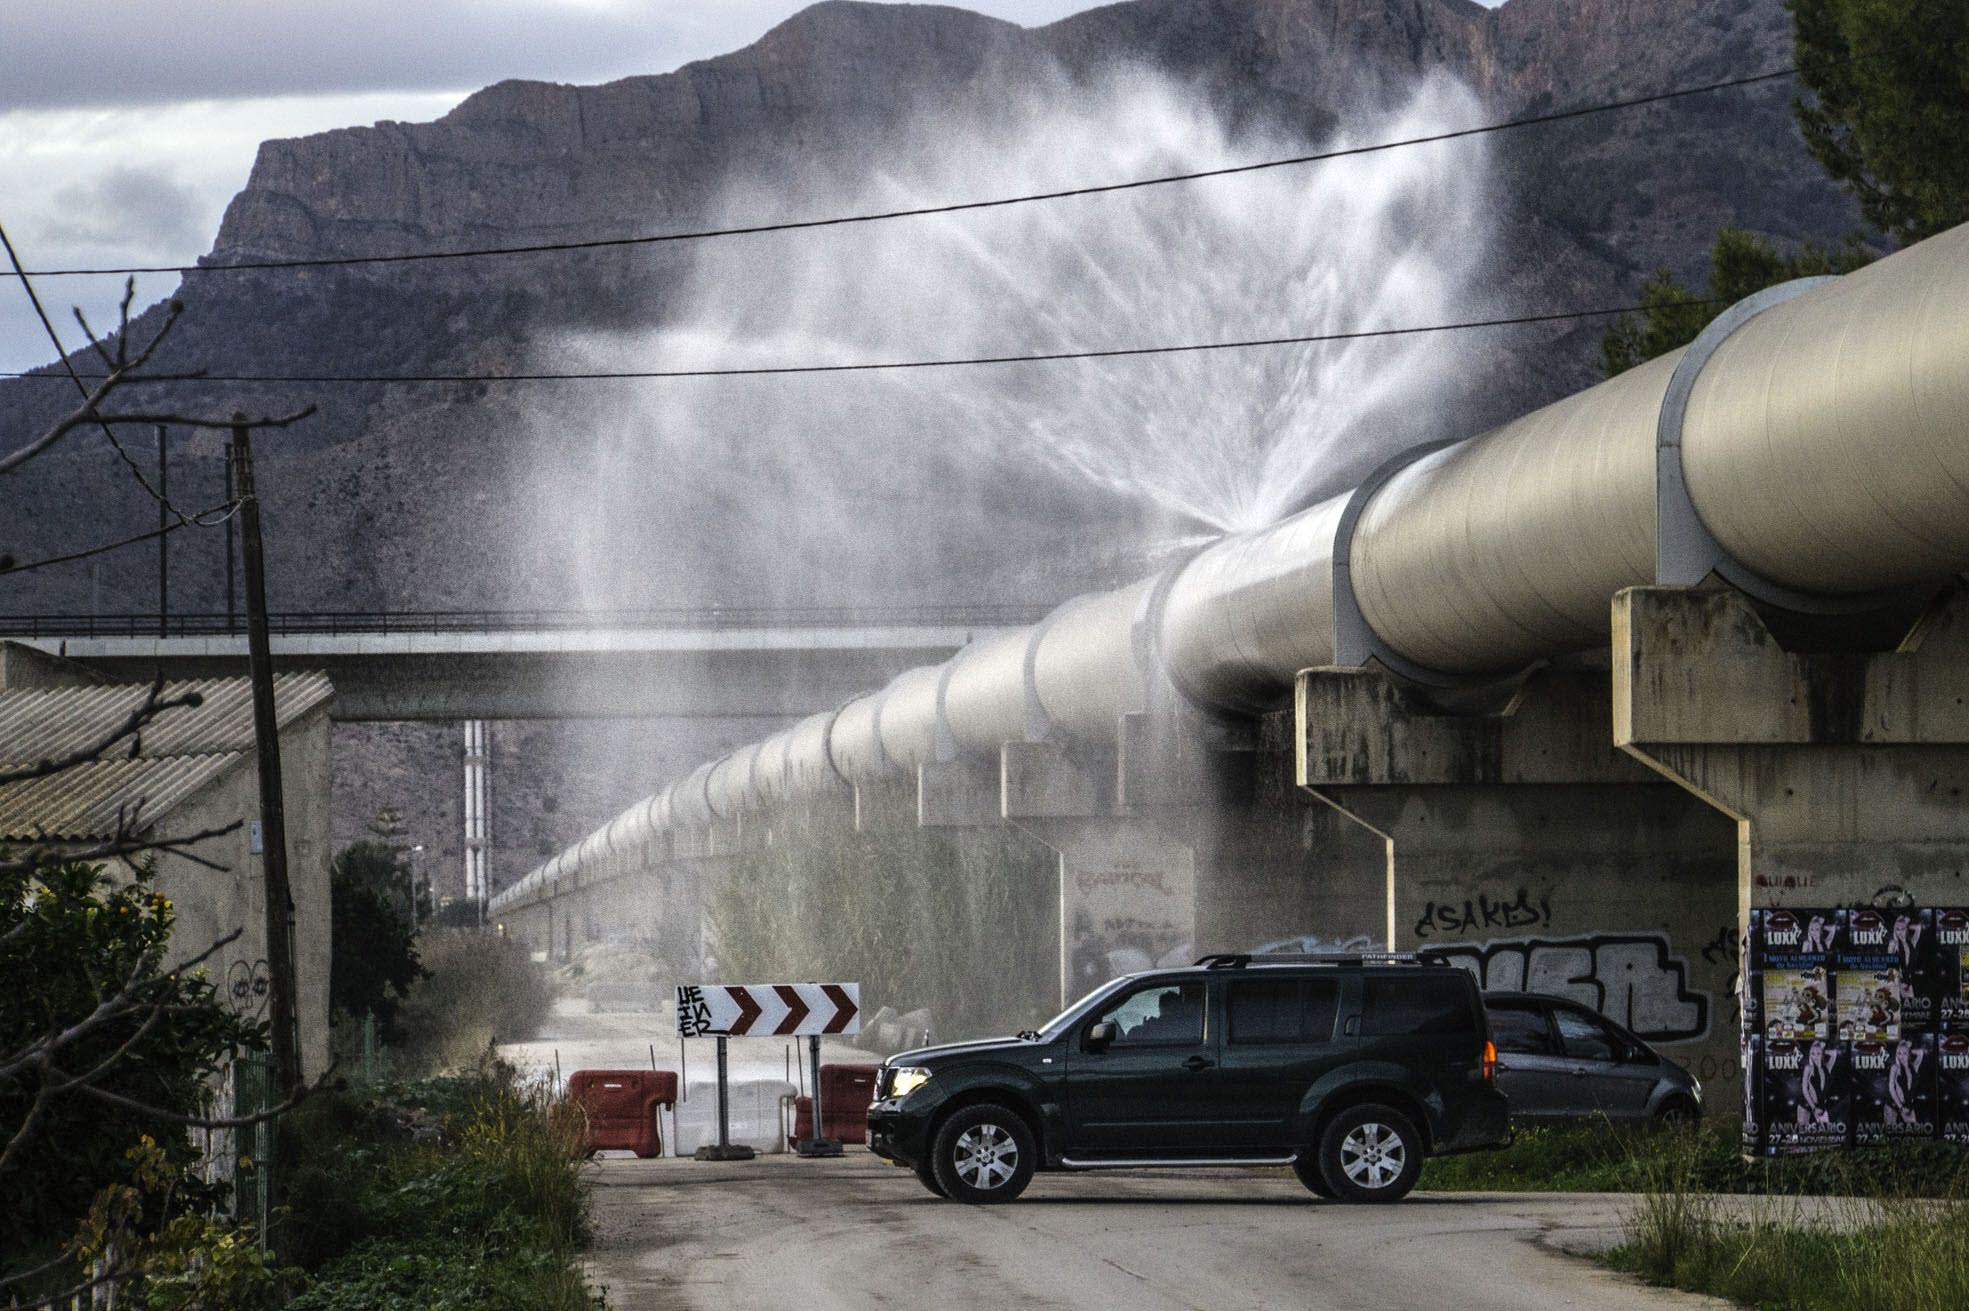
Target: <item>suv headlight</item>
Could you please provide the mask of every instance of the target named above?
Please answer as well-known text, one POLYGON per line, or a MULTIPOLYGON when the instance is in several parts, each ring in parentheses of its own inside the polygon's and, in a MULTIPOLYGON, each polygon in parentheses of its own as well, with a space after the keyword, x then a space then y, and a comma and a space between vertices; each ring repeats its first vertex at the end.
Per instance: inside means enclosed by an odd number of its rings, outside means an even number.
POLYGON ((927 1083, 931 1076, 931 1070, 919 1067, 898 1067, 892 1071, 889 1089, 890 1097, 898 1099, 905 1097, 927 1083))

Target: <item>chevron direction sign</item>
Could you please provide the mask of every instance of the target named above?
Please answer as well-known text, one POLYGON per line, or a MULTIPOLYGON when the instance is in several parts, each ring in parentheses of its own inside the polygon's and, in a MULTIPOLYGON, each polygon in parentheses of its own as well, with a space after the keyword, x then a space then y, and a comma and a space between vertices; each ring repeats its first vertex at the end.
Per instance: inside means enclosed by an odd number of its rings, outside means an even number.
POLYGON ((859 1033, 860 1024, 859 983, 802 983, 798 984, 687 985, 677 987, 677 1028, 680 1037, 807 1036, 859 1033))

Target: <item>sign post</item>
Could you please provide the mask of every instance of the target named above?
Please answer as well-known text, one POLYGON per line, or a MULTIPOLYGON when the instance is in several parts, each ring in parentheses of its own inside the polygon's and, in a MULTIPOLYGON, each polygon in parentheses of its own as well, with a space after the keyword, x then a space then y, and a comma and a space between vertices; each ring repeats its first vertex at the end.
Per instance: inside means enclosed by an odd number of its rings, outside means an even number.
POLYGON ((858 1033, 860 1025, 859 983, 804 983, 800 984, 683 985, 677 989, 677 1023, 680 1038, 711 1036, 717 1039, 719 1142, 700 1147, 695 1154, 697 1160, 723 1161, 753 1159, 753 1148, 730 1143, 728 1091, 728 1039, 737 1036, 809 1036, 812 1079, 812 1134, 795 1147, 802 1156, 839 1156, 842 1144, 821 1137, 820 1040, 822 1035, 858 1033))

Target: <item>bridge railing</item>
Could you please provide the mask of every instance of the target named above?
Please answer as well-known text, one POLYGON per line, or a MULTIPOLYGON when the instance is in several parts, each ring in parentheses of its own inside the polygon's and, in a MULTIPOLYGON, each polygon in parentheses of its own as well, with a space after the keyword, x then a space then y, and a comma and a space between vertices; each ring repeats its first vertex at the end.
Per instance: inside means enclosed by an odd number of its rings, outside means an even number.
MULTIPOLYGON (((597 611, 541 609, 513 610, 434 610, 365 612, 297 611, 269 613, 269 631, 278 634, 379 634, 445 632, 628 631, 659 629, 735 629, 765 627, 807 628, 893 626, 1001 627, 1037 622, 1051 607, 1026 604, 769 607, 731 606, 681 607, 597 611)), ((0 637, 61 638, 233 636, 245 634, 245 616, 220 613, 152 614, 0 615, 0 637)))

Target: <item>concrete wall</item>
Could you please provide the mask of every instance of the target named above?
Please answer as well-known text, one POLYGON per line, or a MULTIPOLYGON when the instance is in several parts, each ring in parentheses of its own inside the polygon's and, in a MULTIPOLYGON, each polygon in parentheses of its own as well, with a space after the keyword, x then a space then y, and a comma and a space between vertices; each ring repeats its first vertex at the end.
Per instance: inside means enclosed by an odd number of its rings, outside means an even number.
MULTIPOLYGON (((158 856, 156 888, 176 904, 178 920, 173 939, 173 960, 195 955, 225 933, 243 932, 206 967, 231 1006, 260 1020, 267 1017, 267 972, 262 857, 250 850, 251 823, 259 814, 258 771, 250 752, 243 761, 158 822, 161 834, 190 834, 244 820, 238 830, 194 847, 197 856, 227 867, 224 871, 210 870, 181 855, 167 852, 158 856)), ((281 762, 289 852, 289 878, 294 907, 294 952, 297 981, 296 1011, 303 1076, 312 1078, 327 1068, 331 945, 330 860, 330 719, 324 706, 291 725, 281 734, 281 762)))

